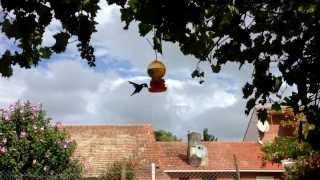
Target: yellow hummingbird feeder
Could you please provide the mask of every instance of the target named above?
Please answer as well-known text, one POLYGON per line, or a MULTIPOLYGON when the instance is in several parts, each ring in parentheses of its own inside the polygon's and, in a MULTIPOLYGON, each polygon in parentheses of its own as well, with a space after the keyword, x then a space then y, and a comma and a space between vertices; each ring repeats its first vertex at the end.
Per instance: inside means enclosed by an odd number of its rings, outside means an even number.
POLYGON ((165 81, 163 78, 166 72, 166 68, 164 64, 160 61, 156 59, 149 64, 148 69, 148 74, 151 78, 149 90, 149 92, 154 92, 152 93, 158 92, 162 92, 166 91, 165 81))

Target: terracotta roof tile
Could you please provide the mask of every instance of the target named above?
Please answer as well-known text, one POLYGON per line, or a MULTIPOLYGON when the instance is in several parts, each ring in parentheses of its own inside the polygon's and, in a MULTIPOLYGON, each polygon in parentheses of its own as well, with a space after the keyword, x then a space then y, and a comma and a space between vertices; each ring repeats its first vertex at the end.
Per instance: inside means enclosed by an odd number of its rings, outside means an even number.
POLYGON ((70 134, 72 139, 74 139, 77 143, 77 148, 75 152, 74 157, 89 164, 89 167, 85 175, 95 177, 100 175, 114 162, 129 158, 134 160, 138 165, 139 171, 145 169, 149 172, 150 163, 156 161, 157 157, 156 145, 154 145, 155 141, 152 126, 147 124, 145 125, 111 125, 79 126, 64 126, 70 134))
POLYGON ((147 124, 145 125, 114 125, 76 126, 66 126, 65 128, 70 134, 72 139, 76 140, 77 144, 77 148, 74 157, 78 159, 89 163, 89 168, 84 175, 91 177, 96 177, 102 174, 111 164, 124 158, 132 158, 137 164, 135 169, 138 179, 150 179, 150 166, 153 161, 159 167, 157 177, 167 178, 163 170, 235 170, 233 154, 237 157, 239 169, 242 170, 282 170, 282 166, 278 164, 264 163, 261 159, 262 153, 258 144, 254 142, 206 142, 202 143, 207 147, 209 162, 207 167, 196 167, 190 166, 187 162, 187 143, 183 142, 156 142, 153 133, 154 131, 151 125, 147 124))
POLYGON ((279 164, 272 164, 269 162, 263 162, 261 158, 262 157, 262 153, 260 149, 260 145, 254 142, 204 142, 203 144, 207 147, 208 153, 208 166, 202 167, 193 167, 187 163, 187 144, 182 142, 158 142, 163 152, 163 155, 161 159, 161 165, 164 170, 234 170, 235 166, 233 157, 233 153, 236 156, 238 164, 239 170, 282 170, 282 166, 279 164))

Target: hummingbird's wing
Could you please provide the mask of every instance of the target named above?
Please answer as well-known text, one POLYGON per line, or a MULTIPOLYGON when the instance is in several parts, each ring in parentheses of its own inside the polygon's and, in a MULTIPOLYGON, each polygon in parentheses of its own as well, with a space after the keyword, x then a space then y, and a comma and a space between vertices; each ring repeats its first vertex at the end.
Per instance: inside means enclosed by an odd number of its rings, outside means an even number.
POLYGON ((142 89, 143 88, 142 85, 140 85, 136 87, 134 91, 131 95, 131 96, 135 94, 140 92, 142 89))
POLYGON ((139 93, 135 90, 130 96, 132 96, 137 93, 139 93))
POLYGON ((132 92, 131 96, 135 94, 140 92, 144 87, 148 87, 149 86, 145 83, 143 84, 139 84, 129 81, 128 82, 133 85, 135 89, 133 93, 132 92))
POLYGON ((134 92, 130 95, 133 96, 135 94, 140 92, 142 88, 142 85, 129 81, 128 82, 133 85, 135 89, 134 88, 134 92))
POLYGON ((127 81, 134 86, 134 88, 140 87, 138 86, 140 85, 131 81, 127 81))

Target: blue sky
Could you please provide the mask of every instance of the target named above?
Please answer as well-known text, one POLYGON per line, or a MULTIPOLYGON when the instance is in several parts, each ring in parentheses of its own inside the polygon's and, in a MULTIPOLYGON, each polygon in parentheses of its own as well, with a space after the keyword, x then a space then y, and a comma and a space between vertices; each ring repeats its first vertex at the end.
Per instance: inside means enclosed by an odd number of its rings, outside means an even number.
MULTIPOLYGON (((165 43, 163 47, 164 54, 159 58, 167 65, 166 83, 169 91, 159 94, 152 94, 144 90, 141 94, 131 97, 130 95, 133 89, 127 81, 146 82, 150 81, 146 71, 147 66, 154 58, 154 52, 144 37, 139 36, 136 24, 132 24, 127 32, 122 29, 123 25, 120 21, 119 7, 113 6, 107 6, 106 2, 101 2, 102 9, 99 11, 97 19, 98 23, 97 30, 92 39, 97 59, 96 68, 91 68, 81 59, 74 43, 69 45, 66 52, 52 56, 49 60, 45 60, 35 68, 27 70, 15 67, 13 76, 8 79, 0 78, 0 105, 4 106, 18 100, 30 100, 36 103, 42 103, 48 114, 55 121, 61 121, 66 124, 127 124, 150 123, 156 128, 169 130, 181 137, 185 137, 188 130, 200 131, 204 128, 209 128, 209 132, 221 139, 228 140, 238 140, 242 138, 247 122, 247 118, 244 114, 245 102, 242 98, 241 88, 250 78, 251 70, 250 66, 244 66, 240 72, 237 64, 227 64, 219 74, 212 74, 206 64, 200 67, 208 72, 204 84, 200 85, 197 79, 192 79, 191 74, 196 65, 197 61, 194 57, 184 55, 180 52, 177 44, 165 43)), ((53 21, 46 31, 44 39, 44 45, 54 44, 54 40, 51 36, 62 27, 58 21, 53 21)), ((6 49, 15 49, 13 42, 0 35, 0 54, 6 49)))

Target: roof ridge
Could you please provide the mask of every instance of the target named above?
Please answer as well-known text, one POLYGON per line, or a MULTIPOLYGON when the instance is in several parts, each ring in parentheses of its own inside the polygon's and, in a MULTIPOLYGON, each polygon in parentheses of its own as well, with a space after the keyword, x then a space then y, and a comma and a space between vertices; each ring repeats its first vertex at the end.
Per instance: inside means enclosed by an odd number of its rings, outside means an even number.
POLYGON ((118 127, 135 126, 148 127, 152 127, 152 124, 148 123, 145 123, 141 124, 65 124, 62 126, 67 127, 118 127))
POLYGON ((255 141, 239 141, 241 140, 237 141, 230 141, 226 140, 228 141, 202 141, 202 143, 213 143, 211 144, 217 143, 226 144, 229 143, 227 144, 231 143, 244 144, 257 144, 257 142, 255 141))
MULTIPOLYGON (((203 141, 200 143, 209 144, 257 144, 257 142, 255 141, 203 141)), ((188 144, 188 142, 178 141, 156 141, 156 143, 162 144, 173 143, 177 143, 188 144)))

